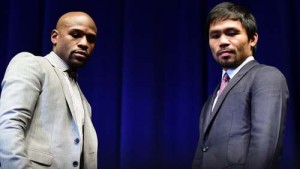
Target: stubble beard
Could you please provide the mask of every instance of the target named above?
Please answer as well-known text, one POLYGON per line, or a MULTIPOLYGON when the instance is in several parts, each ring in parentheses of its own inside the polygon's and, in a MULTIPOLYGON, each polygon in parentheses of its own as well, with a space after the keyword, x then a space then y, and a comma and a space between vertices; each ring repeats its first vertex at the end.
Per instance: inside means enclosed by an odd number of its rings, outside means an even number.
POLYGON ((222 68, 227 69, 234 69, 238 67, 241 63, 239 63, 237 59, 234 57, 235 58, 223 59, 219 59, 218 62, 221 66, 222 68))
POLYGON ((222 59, 217 62, 223 67, 221 68, 230 69, 234 69, 236 68, 243 63, 246 59, 247 58, 243 59, 237 59, 236 57, 231 60, 229 59, 224 60, 226 59, 223 59, 222 61, 222 59))

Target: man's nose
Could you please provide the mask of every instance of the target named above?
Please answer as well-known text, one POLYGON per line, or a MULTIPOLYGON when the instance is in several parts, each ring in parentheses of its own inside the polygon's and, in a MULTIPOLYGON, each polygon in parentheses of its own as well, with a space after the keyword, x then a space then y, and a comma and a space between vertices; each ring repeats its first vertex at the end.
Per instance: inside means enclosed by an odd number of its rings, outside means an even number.
POLYGON ((88 43, 89 43, 86 37, 87 36, 83 36, 80 40, 78 44, 78 46, 85 50, 88 48, 88 43))
POLYGON ((220 47, 224 47, 228 46, 230 42, 229 41, 228 37, 224 35, 222 35, 221 37, 220 35, 219 44, 220 47))

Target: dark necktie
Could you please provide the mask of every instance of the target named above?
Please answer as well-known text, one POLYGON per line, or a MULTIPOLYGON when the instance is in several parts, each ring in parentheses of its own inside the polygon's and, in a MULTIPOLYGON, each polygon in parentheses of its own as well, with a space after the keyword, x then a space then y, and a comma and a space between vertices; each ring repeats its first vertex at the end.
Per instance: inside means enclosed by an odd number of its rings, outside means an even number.
POLYGON ((67 70, 69 77, 75 81, 77 81, 78 76, 76 71, 70 69, 68 70, 67 70))
POLYGON ((219 91, 218 95, 220 95, 224 89, 227 85, 230 79, 230 78, 226 72, 223 76, 219 91))

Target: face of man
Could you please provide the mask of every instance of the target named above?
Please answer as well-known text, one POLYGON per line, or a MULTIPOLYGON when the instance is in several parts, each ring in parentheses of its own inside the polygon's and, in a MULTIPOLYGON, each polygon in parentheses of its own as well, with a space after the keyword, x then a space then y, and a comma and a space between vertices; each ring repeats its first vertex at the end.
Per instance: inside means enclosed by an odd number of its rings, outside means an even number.
POLYGON ((247 33, 245 29, 242 25, 240 21, 228 20, 218 21, 214 22, 210 25, 209 32, 209 44, 212 54, 214 58, 222 67, 222 68, 226 70, 230 68, 235 68, 239 66, 246 58, 252 55, 252 51, 251 48, 255 46, 257 42, 258 36, 256 33, 253 38, 249 39, 247 33))
POLYGON ((71 12, 73 13, 68 13, 62 16, 59 20, 56 29, 53 30, 51 36, 51 40, 53 44, 53 51, 67 63, 72 69, 76 69, 83 66, 87 61, 94 48, 96 40, 97 29, 95 24, 93 20, 89 16, 84 13, 78 12, 71 12))

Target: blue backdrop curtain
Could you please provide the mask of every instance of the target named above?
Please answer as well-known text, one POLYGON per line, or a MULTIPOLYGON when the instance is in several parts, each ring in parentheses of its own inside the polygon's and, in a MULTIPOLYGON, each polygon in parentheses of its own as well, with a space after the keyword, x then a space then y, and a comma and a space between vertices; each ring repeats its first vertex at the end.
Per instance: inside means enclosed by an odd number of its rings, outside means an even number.
MULTIPOLYGON (((50 33, 55 26, 57 19, 65 12, 77 10, 84 11, 90 14, 98 25, 99 33, 95 50, 90 62, 80 71, 79 82, 82 89, 93 108, 93 121, 98 132, 99 146, 99 169, 189 169, 197 146, 199 116, 202 105, 219 81, 222 71, 212 58, 203 34, 205 20, 207 13, 220 0, 153 0, 149 1, 139 0, 75 0, 71 1, 53 0, 11 0, 2 2, 0 8, 0 56, 0 78, 2 79, 7 65, 11 58, 20 51, 28 51, 38 55, 45 55, 51 50, 50 33)), ((300 76, 299 60, 300 38, 300 2, 296 0, 274 0, 256 1, 252 0, 242 1, 234 0, 251 10, 257 19, 259 34, 258 50, 256 58, 259 62, 275 66, 283 72, 287 79, 290 91, 290 99, 286 127, 285 142, 282 161, 282 169, 289 169, 300 168, 299 156, 300 150, 300 132, 299 96, 300 76)))

